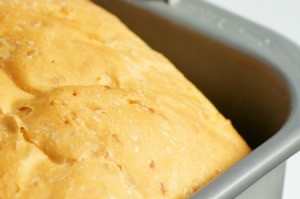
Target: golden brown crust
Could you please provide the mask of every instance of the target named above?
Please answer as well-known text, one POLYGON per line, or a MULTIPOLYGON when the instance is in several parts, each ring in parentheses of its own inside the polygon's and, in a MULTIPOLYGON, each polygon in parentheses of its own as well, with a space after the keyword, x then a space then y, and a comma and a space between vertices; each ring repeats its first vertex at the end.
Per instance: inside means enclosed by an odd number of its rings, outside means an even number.
POLYGON ((184 78, 166 58, 151 49, 120 22, 117 18, 86 0, 12 0, 2 0, 0 6, 0 188, 0 198, 179 198, 186 197, 246 155, 251 150, 232 126, 192 84, 184 78))

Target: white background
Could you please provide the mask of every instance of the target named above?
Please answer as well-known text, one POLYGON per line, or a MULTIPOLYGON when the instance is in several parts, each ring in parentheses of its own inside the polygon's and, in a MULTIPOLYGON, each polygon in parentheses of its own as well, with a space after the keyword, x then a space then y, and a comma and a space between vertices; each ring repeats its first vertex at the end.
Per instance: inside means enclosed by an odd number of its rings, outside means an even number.
MULTIPOLYGON (((233 12, 250 20, 265 26, 287 37, 296 43, 300 46, 300 0, 205 0, 217 5, 233 12)), ((299 152, 287 161, 287 165, 284 188, 283 199, 300 199, 300 152, 299 152)), ((299 120, 300 123, 300 117, 299 120)))

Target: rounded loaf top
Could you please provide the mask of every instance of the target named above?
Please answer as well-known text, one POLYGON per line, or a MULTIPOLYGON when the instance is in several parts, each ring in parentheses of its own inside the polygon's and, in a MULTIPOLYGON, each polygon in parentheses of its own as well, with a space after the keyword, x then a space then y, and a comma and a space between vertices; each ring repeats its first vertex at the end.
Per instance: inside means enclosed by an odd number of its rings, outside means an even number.
POLYGON ((232 126, 200 92, 164 57, 150 48, 114 16, 101 8, 86 0, 0 0, 0 177, 0 198, 147 198, 185 198, 214 178, 249 153, 250 149, 232 126))

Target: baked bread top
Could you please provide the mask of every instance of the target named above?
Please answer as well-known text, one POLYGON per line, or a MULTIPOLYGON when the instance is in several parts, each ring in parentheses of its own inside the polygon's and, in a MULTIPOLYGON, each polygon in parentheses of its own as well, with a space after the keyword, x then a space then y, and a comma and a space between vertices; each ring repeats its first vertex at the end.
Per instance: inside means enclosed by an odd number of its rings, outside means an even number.
POLYGON ((153 198, 178 198, 187 197, 247 154, 251 150, 231 125, 216 109, 165 57, 148 47, 145 43, 129 30, 114 16, 101 8, 86 0, 0 0, 0 177, 0 198, 153 198))

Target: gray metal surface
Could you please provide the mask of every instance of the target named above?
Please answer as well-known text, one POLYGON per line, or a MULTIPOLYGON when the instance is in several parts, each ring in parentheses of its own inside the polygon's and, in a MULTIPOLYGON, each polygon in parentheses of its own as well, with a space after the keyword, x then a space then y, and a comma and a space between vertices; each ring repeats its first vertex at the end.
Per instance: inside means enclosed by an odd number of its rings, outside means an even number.
POLYGON ((177 4, 175 3, 180 3, 178 2, 182 0, 167 0, 168 3, 172 5, 177 4))
MULTIPOLYGON (((300 93, 300 48, 283 37, 273 32, 207 3, 197 0, 185 0, 171 6, 160 0, 98 0, 96 2, 115 13, 152 46, 167 55, 196 85, 202 89, 217 106, 226 113, 231 114, 233 122, 239 119, 239 115, 233 115, 237 112, 245 117, 250 114, 249 120, 265 131, 260 131, 248 124, 249 133, 243 133, 247 141, 253 142, 253 152, 207 185, 193 196, 196 198, 232 198, 236 197, 246 190, 243 194, 250 193, 255 194, 247 198, 257 198, 258 190, 263 191, 266 187, 265 183, 271 178, 275 186, 280 186, 280 181, 283 177, 282 167, 265 176, 269 172, 279 165, 300 149, 300 109, 299 105, 300 93), (191 67, 194 63, 202 64, 204 68, 191 67), (238 100, 233 104, 226 106, 221 102, 229 103, 233 100, 238 100), (222 85, 226 91, 222 93, 218 85, 222 85), (289 102, 290 112, 288 112, 285 104, 289 102), (212 74, 217 78, 212 80, 208 78, 212 74), (230 98, 226 93, 234 94, 234 98, 230 98), (279 115, 289 115, 286 122, 284 117, 279 115), (228 112, 232 108, 236 108, 232 114, 228 112), (260 142, 255 143, 255 139, 261 138, 260 142), (248 134, 257 130, 258 134, 248 134), (250 108, 243 107, 247 102, 250 108), (178 42, 182 46, 174 46, 178 42), (182 54, 187 50, 190 54, 182 54), (216 93, 224 94, 218 97, 216 93), (257 121, 255 117, 264 122, 257 121), (205 68, 207 64, 210 68, 205 68), (288 90, 288 95, 284 90, 288 90), (240 92, 240 96, 235 94, 240 92), (250 81, 242 81, 246 79, 250 81), (243 111, 247 113, 243 115, 243 111)), ((281 189, 277 189, 279 197, 281 189)), ((264 190, 269 192, 274 190, 264 190)))
POLYGON ((285 162, 284 162, 271 171, 251 186, 238 196, 237 195, 236 199, 281 199, 282 197, 285 169, 285 162))

